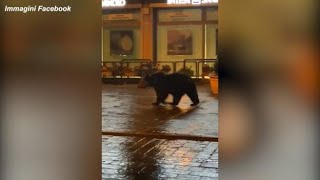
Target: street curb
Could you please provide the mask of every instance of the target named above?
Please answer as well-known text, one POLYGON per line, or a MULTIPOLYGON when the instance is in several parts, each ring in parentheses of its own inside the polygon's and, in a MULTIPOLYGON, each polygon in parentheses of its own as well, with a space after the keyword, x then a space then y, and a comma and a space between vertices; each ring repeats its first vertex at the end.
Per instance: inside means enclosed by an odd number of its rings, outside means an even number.
POLYGON ((177 140, 186 140, 199 141, 203 141, 218 142, 219 138, 217 137, 200 136, 194 135, 178 134, 174 134, 152 133, 143 133, 125 132, 113 132, 107 131, 109 132, 102 132, 102 135, 117 136, 126 136, 143 137, 147 137, 160 139, 177 140))

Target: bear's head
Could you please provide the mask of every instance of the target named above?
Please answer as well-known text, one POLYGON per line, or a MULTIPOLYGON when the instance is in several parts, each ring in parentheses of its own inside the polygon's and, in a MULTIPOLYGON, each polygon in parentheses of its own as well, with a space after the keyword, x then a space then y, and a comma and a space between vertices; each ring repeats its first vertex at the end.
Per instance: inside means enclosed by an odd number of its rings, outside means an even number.
POLYGON ((155 86, 161 78, 162 79, 165 75, 165 74, 161 72, 155 72, 157 73, 148 74, 144 76, 141 80, 138 85, 139 88, 144 88, 150 86, 155 86))

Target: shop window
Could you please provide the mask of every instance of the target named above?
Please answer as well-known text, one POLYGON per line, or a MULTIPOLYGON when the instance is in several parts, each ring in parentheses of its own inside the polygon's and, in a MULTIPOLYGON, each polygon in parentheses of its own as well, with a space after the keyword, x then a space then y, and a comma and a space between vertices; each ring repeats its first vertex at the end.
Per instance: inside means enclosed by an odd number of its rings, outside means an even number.
POLYGON ((191 60, 190 59, 217 59, 217 33, 218 27, 217 23, 218 19, 217 12, 217 7, 209 8, 163 9, 158 10, 157 35, 157 60, 161 63, 172 62, 176 62, 176 71, 183 69, 190 73, 192 75, 207 76, 208 74, 207 69, 212 69, 214 63, 208 61, 207 64, 198 64, 191 60), (184 67, 183 60, 189 59, 184 67))
POLYGON ((103 16, 103 30, 102 37, 103 35, 102 41, 103 61, 118 61, 124 59, 136 59, 140 57, 140 11, 136 10, 131 10, 121 11, 110 11, 106 12, 103 16))
POLYGON ((206 12, 207 14, 206 13, 207 21, 218 21, 218 9, 217 7, 215 8, 208 8, 206 12))
POLYGON ((123 59, 134 59, 139 58, 140 46, 140 30, 137 28, 133 28, 127 27, 129 28, 119 27, 114 27, 110 28, 104 28, 103 33, 103 60, 106 61, 115 61, 123 59))
POLYGON ((217 29, 218 29, 217 25, 213 24, 207 24, 205 30, 206 28, 206 39, 205 46, 206 44, 205 51, 205 58, 208 59, 213 59, 217 58, 217 29))
MULTIPOLYGON (((162 61, 176 62, 176 72, 184 68, 183 63, 182 63, 184 59, 198 59, 203 57, 203 27, 201 23, 202 21, 202 9, 165 9, 163 10, 159 10, 158 14, 158 18, 157 51, 157 60, 161 62, 162 61)), ((196 67, 196 63, 187 63, 186 66, 195 76, 196 67)))
MULTIPOLYGON (((158 26, 158 43, 157 45, 158 61, 182 61, 185 59, 195 59, 202 58, 202 27, 201 25, 172 25, 168 26, 158 26)), ((183 63, 178 63, 176 69, 177 70, 183 68, 183 63)), ((195 64, 192 63, 188 64, 188 68, 195 69, 195 64)))

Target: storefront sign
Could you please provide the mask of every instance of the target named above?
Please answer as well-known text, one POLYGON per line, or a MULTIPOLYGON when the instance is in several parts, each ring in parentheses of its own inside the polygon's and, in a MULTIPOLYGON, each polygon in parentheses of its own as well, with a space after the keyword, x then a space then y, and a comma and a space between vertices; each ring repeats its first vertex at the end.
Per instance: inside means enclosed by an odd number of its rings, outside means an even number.
POLYGON ((102 7, 121 7, 126 5, 126 0, 102 0, 102 7))
POLYGON ((108 14, 110 15, 106 15, 104 19, 109 21, 118 20, 130 20, 134 19, 134 15, 132 14, 108 14))
POLYGON ((171 12, 173 13, 168 13, 166 14, 167 18, 174 19, 187 19, 191 17, 192 17, 193 14, 189 12, 171 12))
POLYGON ((190 4, 194 5, 209 4, 218 3, 218 0, 167 0, 167 4, 183 5, 187 5, 190 4))
POLYGON ((159 21, 162 22, 182 21, 201 21, 202 16, 201 11, 200 9, 182 9, 178 10, 160 10, 159 13, 159 21))

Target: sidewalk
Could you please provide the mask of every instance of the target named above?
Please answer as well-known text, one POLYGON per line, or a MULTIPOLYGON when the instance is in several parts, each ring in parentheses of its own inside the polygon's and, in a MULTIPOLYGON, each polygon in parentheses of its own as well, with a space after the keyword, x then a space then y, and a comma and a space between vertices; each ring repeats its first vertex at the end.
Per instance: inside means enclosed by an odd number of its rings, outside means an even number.
POLYGON ((103 132, 118 132, 144 134, 142 133, 162 134, 189 135, 193 136, 218 137, 218 101, 211 93, 209 85, 203 85, 197 86, 199 97, 201 102, 196 108, 189 107, 190 101, 187 96, 183 97, 178 107, 174 108, 172 106, 168 105, 157 107, 151 105, 154 100, 155 102, 155 93, 152 88, 142 89, 137 88, 136 85, 103 85, 102 94, 102 128, 103 132))

